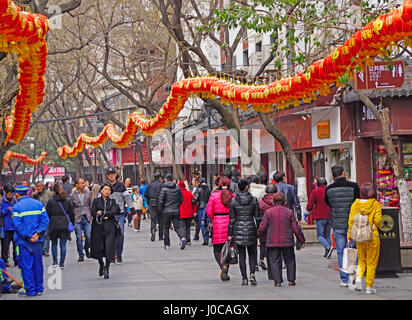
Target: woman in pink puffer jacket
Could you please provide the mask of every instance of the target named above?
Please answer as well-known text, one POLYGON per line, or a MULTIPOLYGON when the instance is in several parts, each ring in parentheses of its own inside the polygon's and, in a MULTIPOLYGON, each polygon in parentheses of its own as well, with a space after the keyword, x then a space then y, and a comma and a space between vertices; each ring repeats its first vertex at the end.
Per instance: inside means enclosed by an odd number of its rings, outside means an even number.
POLYGON ((223 282, 231 279, 228 274, 229 266, 227 265, 222 265, 220 261, 220 254, 223 247, 228 238, 229 214, 230 202, 235 195, 229 190, 230 180, 226 177, 222 177, 219 184, 219 189, 212 193, 209 199, 206 212, 208 217, 213 223, 212 241, 215 258, 221 270, 220 277, 223 282))

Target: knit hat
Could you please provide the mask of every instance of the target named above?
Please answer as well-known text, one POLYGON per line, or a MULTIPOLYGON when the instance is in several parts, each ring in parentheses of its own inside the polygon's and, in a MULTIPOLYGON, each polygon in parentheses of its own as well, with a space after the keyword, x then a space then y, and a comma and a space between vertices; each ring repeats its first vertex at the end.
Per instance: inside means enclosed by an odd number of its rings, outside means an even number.
POLYGON ((18 193, 20 195, 26 195, 28 192, 29 187, 24 185, 17 185, 15 188, 15 193, 18 193))

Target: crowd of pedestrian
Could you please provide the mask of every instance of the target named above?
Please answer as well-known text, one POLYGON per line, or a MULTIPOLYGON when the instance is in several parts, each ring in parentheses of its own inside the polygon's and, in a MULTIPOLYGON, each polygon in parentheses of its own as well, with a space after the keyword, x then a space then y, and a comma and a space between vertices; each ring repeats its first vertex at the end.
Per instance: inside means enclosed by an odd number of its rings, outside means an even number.
MULTIPOLYGON (((8 184, 2 187, 0 228, 1 248, 0 279, 3 292, 17 292, 21 295, 31 296, 43 294, 43 256, 48 257, 51 243, 52 265, 63 270, 66 257, 66 246, 74 231, 79 264, 86 258, 96 259, 99 265, 98 275, 108 280, 111 263, 121 264, 125 237, 125 224, 139 233, 142 219, 150 219, 150 241, 161 240, 165 251, 172 248, 170 230, 178 235, 180 249, 184 250, 195 241, 203 240, 202 246, 211 247, 219 270, 219 276, 222 281, 230 281, 229 269, 231 264, 238 264, 242 279, 241 286, 257 286, 256 273, 260 268, 265 271, 276 287, 281 287, 283 282, 282 269, 286 269, 286 274, 289 286, 296 286, 296 262, 295 251, 305 247, 305 239, 302 229, 302 211, 295 186, 286 183, 285 174, 281 171, 273 172, 269 178, 264 172, 242 179, 237 171, 225 170, 221 176, 215 176, 213 187, 208 185, 205 178, 194 175, 189 186, 186 181, 180 181, 170 174, 155 173, 153 181, 148 184, 143 180, 135 187, 129 177, 122 182, 115 168, 108 168, 105 172, 107 180, 105 184, 90 183, 84 178, 80 177, 70 183, 68 177, 50 187, 38 182, 33 189, 25 179, 15 185, 8 184), (21 271, 22 285, 15 279, 11 280, 7 268, 11 268, 10 257, 21 271), (234 256, 224 257, 228 247, 234 256), (194 224, 194 234, 190 233, 194 224)), ((354 289, 362 290, 362 278, 366 272, 366 293, 376 293, 372 287, 379 254, 379 238, 377 230, 381 222, 381 210, 371 183, 360 186, 353 182, 347 181, 342 167, 334 166, 331 171, 334 181, 330 184, 323 178, 317 179, 317 187, 310 195, 306 208, 315 220, 318 240, 324 248, 324 258, 330 258, 333 251, 331 236, 332 228, 340 270, 342 265, 344 249, 354 243, 353 229, 358 227, 359 214, 367 216, 374 235, 368 242, 357 243, 359 261, 354 289)), ((340 275, 340 286, 349 287, 349 275, 341 270, 340 275)))

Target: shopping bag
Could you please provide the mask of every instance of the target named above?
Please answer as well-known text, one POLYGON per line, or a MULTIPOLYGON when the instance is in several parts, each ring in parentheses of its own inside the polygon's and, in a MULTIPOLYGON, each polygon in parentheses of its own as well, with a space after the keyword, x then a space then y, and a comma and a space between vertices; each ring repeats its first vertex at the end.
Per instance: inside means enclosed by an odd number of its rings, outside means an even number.
POLYGON ((351 274, 356 272, 357 264, 357 249, 355 248, 349 248, 349 247, 344 249, 343 255, 342 266, 341 271, 351 274))

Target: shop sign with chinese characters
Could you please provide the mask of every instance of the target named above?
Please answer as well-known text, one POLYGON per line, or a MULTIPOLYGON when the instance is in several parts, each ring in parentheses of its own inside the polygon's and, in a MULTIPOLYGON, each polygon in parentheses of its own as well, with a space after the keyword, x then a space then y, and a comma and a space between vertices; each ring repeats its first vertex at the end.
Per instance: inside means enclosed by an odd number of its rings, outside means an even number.
POLYGON ((365 69, 366 71, 355 72, 355 88, 358 90, 383 89, 387 89, 400 88, 404 83, 404 78, 405 68, 403 60, 395 60, 392 65, 388 62, 379 62, 375 61, 373 66, 366 66, 365 69))

